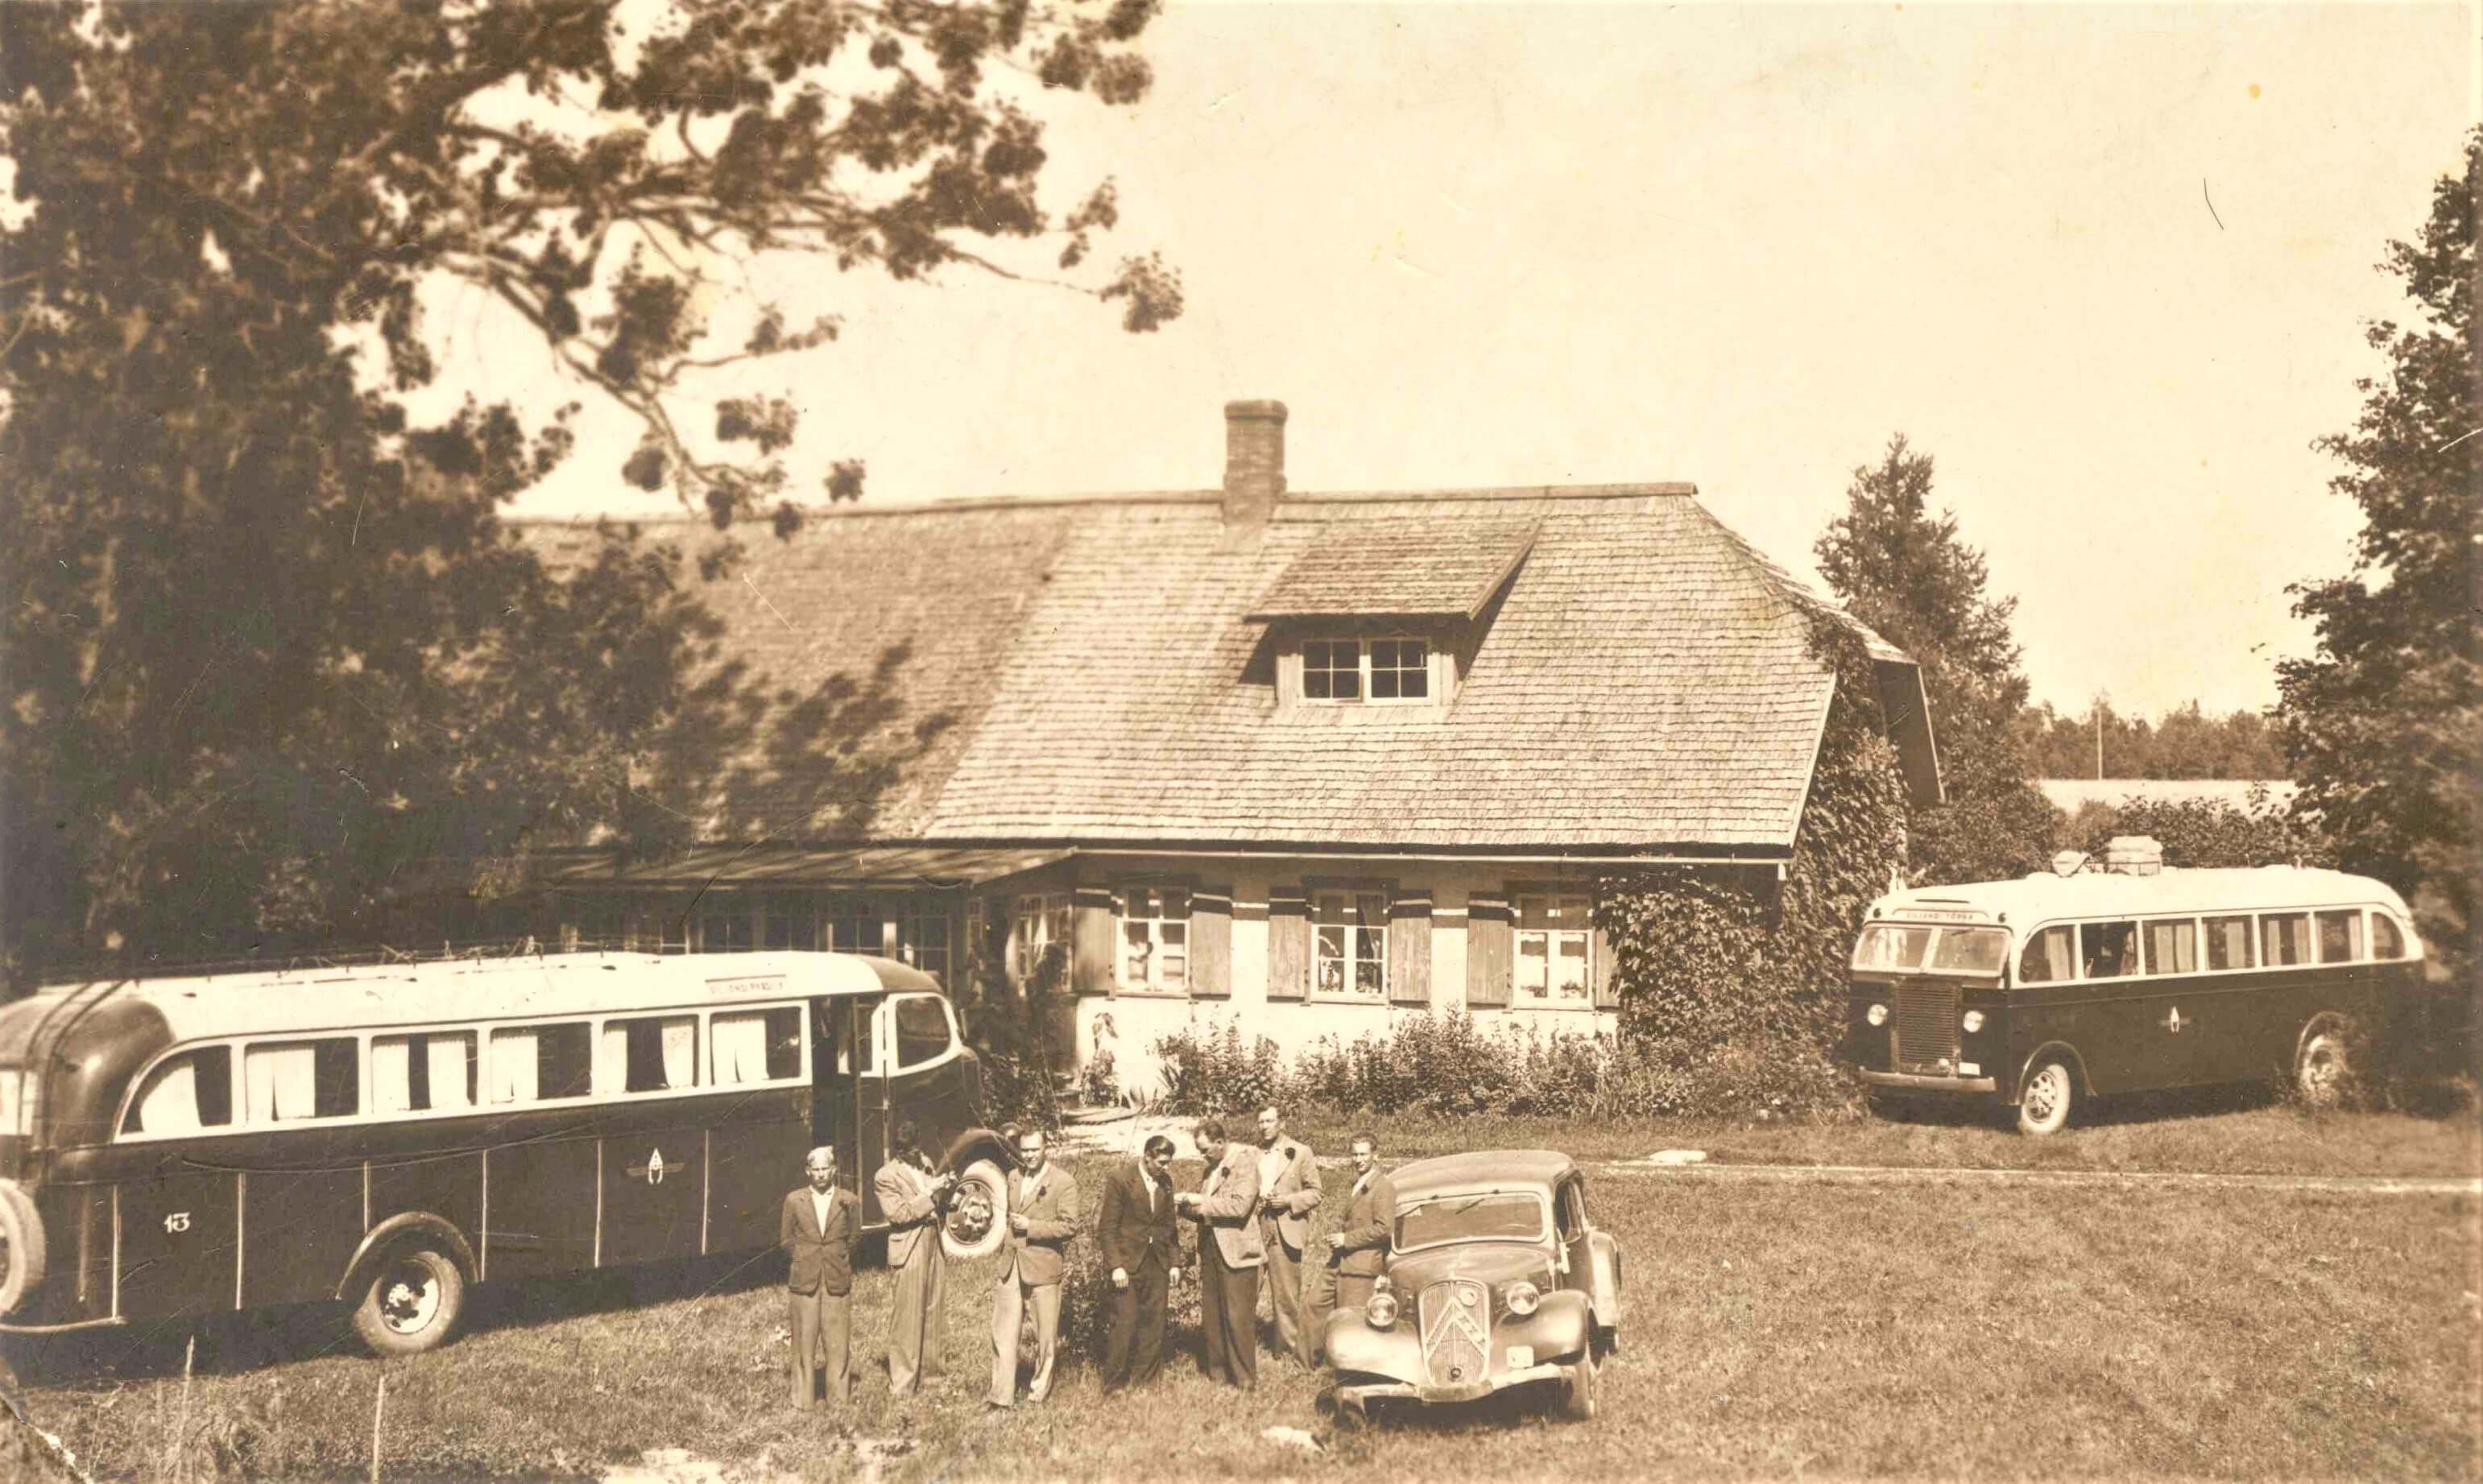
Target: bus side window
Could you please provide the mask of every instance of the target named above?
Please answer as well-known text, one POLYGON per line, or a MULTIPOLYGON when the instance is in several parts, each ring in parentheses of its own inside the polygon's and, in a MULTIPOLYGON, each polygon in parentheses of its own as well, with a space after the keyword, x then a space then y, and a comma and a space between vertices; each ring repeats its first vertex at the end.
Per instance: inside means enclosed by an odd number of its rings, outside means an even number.
POLYGON ((695 1087, 697 1080, 697 1017, 686 1015, 606 1020, 603 1023, 594 1089, 600 1094, 655 1092, 695 1087))
POLYGON ((919 1066, 947 1054, 953 1044, 945 1001, 937 995, 908 994, 891 1001, 894 1018, 895 1064, 897 1071, 919 1066))
POLYGON ((2253 948, 2252 920, 2248 915, 2235 915, 2204 918, 2206 967, 2212 970, 2249 969, 2255 967, 2253 948))
POLYGON ((477 1076, 474 1031, 452 1031, 373 1037, 371 1056, 371 1111, 382 1114, 420 1111, 467 1109, 474 1104, 477 1076))
POLYGON ((243 1068, 248 1119, 254 1125, 351 1116, 360 1110, 359 1044, 353 1037, 249 1046, 244 1051, 243 1068))
POLYGON ((232 1124, 231 1050, 226 1046, 200 1047, 167 1059, 147 1074, 120 1130, 125 1134, 176 1135, 232 1124))
POLYGON ((583 1020, 494 1029, 490 1038, 492 1102, 518 1103, 588 1096, 592 1089, 591 1024, 583 1020))
POLYGON ((2371 936, 2374 958, 2383 961, 2396 960, 2405 957, 2405 941, 2403 933, 2394 919, 2385 913, 2374 910, 2371 914, 2371 936))
POLYGON ((2028 940, 2019 962, 2017 977, 2020 984, 2062 982, 2074 977, 2072 928, 2065 925, 2046 928, 2028 940))
POLYGON ((2189 918, 2149 921, 2145 926, 2146 972, 2150 975, 2195 972, 2198 968, 2197 923, 2189 918))
POLYGON ((710 1019, 710 1062, 712 1082, 721 1086, 798 1079, 800 1073, 802 1013, 798 1007, 782 1006, 748 1012, 717 1013, 710 1019))
POLYGON ((2080 951, 2086 979, 2096 979, 2125 976, 2137 972, 2137 925, 2130 920, 2081 924, 2079 928, 2080 951))
POLYGON ((2266 914, 2260 917, 2263 967, 2272 967, 2303 965, 2310 962, 2308 914, 2266 914))
POLYGON ((2363 958, 2363 913, 2359 910, 2320 912, 2316 914, 2319 960, 2322 964, 2352 962, 2363 958))

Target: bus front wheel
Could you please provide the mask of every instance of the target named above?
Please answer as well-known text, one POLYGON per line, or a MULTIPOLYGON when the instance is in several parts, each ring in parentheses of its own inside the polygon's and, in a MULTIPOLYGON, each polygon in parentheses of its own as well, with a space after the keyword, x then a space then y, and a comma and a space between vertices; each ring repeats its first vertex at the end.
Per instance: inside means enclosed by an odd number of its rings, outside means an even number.
POLYGON ((462 1273, 453 1259, 427 1245, 414 1244, 396 1248, 375 1266, 370 1283, 353 1313, 354 1329, 374 1354, 384 1357, 408 1356, 436 1348, 448 1338, 462 1311, 465 1285, 462 1273))
POLYGON ((2293 1080, 2296 1092, 2304 1103, 2315 1107, 2332 1107, 2339 1100, 2353 1070, 2345 1033, 2341 1024, 2332 1020, 2314 1023, 2302 1038, 2296 1058, 2293 1080))
POLYGON ((42 1282, 46 1263, 45 1234, 39 1212, 31 1197, 13 1181, 0 1180, 0 1314, 10 1313, 26 1303, 42 1282))
POLYGON ((2017 1127, 2022 1134, 2041 1136, 2058 1132, 2068 1125, 2077 1099, 2073 1075, 2067 1062, 2057 1058, 2044 1061, 2030 1073, 2021 1088, 2017 1107, 2017 1127))
POLYGON ((947 1257, 952 1260, 972 1260, 996 1253, 1005 1239, 1008 1220, 1008 1181, 998 1163, 988 1158, 975 1159, 959 1171, 959 1180, 942 1224, 941 1238, 947 1257))

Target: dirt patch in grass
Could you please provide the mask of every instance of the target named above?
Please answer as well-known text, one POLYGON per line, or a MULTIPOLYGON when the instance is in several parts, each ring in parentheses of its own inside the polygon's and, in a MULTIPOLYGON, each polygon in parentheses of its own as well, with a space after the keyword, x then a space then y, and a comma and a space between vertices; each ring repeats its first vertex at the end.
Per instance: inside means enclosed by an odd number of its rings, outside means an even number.
MULTIPOLYGON (((386 1375, 385 1478, 592 1477, 663 1448, 811 1480, 856 1476, 859 1440, 896 1440, 876 1461, 888 1484, 957 1478, 1476 1478, 1953 1477, 2472 1478, 2478 1476, 2478 1207, 2470 1197, 2398 1198, 2382 1205, 2326 1192, 1784 1186, 1606 1179, 1595 1188, 1596 1217, 1624 1243, 1629 1313, 1596 1422, 1564 1426, 1526 1396, 1338 1434, 1317 1418, 1315 1378, 1268 1353, 1258 1391, 1239 1398, 1195 1374, 1191 1332, 1161 1383, 1139 1394, 1103 1398, 1090 1368, 1073 1362, 1048 1406, 987 1415, 989 1263, 951 1272, 943 1378, 923 1397, 893 1402, 881 1368, 891 1277, 863 1274, 856 1308, 860 1394, 851 1415, 793 1416, 783 1407, 784 1312, 771 1268, 715 1268, 479 1291, 475 1328, 442 1352, 384 1365, 345 1350, 338 1315, 316 1310, 201 1325, 188 1467, 194 1476, 302 1479, 366 1476, 375 1387, 386 1375), (1314 1428, 1321 1452, 1275 1445, 1262 1435, 1272 1425, 1314 1428)), ((159 1478, 177 1414, 184 1326, 13 1349, 34 1413, 106 1478, 159 1478)))

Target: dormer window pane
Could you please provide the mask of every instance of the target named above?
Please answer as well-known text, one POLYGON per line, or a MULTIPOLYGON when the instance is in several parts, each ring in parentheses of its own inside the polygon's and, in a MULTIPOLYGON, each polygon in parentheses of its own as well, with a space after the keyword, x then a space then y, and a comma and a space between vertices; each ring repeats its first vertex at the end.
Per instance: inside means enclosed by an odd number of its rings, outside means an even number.
POLYGON ((1358 641, 1310 641, 1304 647, 1304 694, 1308 699, 1346 701, 1359 700, 1361 696, 1361 647, 1358 641))
POLYGON ((1371 696, 1376 700, 1422 699, 1428 696, 1427 643, 1419 639, 1375 640, 1371 647, 1371 696))

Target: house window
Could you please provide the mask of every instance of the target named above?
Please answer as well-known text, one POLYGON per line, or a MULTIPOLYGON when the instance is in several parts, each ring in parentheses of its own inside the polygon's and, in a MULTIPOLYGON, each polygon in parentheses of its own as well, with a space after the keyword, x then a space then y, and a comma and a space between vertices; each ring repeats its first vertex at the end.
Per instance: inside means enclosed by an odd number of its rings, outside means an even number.
POLYGON ((700 918, 700 951, 709 953, 747 952, 753 948, 751 916, 746 904, 728 900, 703 910, 700 918))
POLYGON ((897 920, 898 940, 897 958, 945 984, 948 978, 949 958, 948 917, 945 912, 909 908, 897 920))
POLYGON ((1385 1002, 1388 897, 1377 891, 1324 890, 1314 893, 1314 988, 1322 996, 1358 1002, 1385 1002))
POLYGON ((1119 983, 1128 990, 1183 993, 1188 989, 1189 893, 1180 888, 1128 888, 1115 891, 1115 907, 1121 925, 1119 983))
POLYGON ((762 946, 769 950, 810 950, 815 948, 817 941, 815 920, 807 903, 796 900, 777 899, 767 903, 764 912, 762 946))
POLYGON ((886 952, 884 921, 875 904, 868 900, 846 899, 836 903, 829 909, 826 924, 831 951, 880 956, 886 952))
POLYGON ((1303 647, 1302 694, 1306 700, 1340 702, 1428 700, 1429 689, 1428 644, 1420 638, 1395 637, 1368 640, 1308 640, 1303 647))
POLYGON ((1590 1007, 1591 898, 1584 895, 1520 894, 1515 897, 1513 1004, 1521 1006, 1590 1007))
POLYGON ((1019 895, 1015 900, 1013 948, 1009 968, 1012 979, 1022 988, 1039 981, 1048 972, 1062 974, 1071 949, 1073 903, 1068 893, 1019 895))

